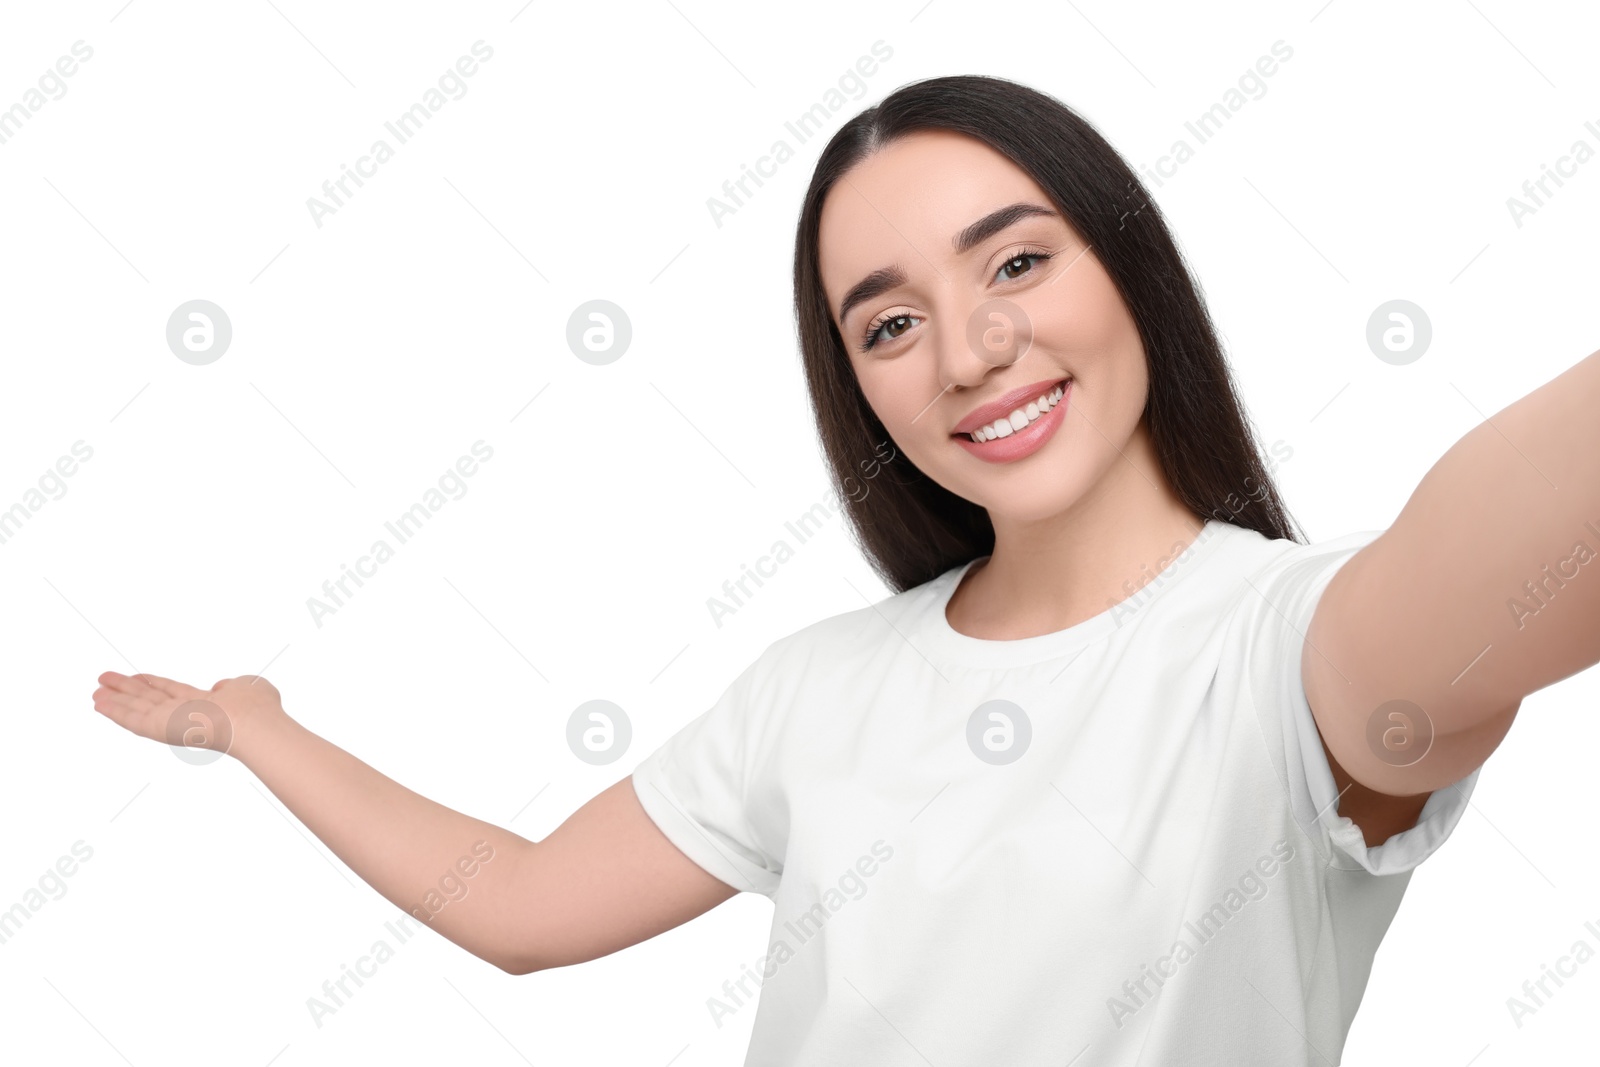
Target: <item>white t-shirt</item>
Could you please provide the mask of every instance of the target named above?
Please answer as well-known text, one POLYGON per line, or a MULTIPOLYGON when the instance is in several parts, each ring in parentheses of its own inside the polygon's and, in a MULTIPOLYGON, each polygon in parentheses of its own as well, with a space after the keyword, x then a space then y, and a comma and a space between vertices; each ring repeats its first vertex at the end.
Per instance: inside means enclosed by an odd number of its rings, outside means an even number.
POLYGON ((641 804, 670 840, 695 862, 731 886, 768 895, 776 906, 767 950, 707 1002, 714 1019, 749 1010, 759 993, 747 1065, 1133 1065, 1336 1065, 1381 939, 1416 866, 1442 843, 1463 813, 1479 771, 1431 795, 1416 826, 1368 849, 1357 826, 1334 810, 1336 792, 1300 677, 1303 636, 1320 593, 1337 568, 1379 531, 1356 533, 1307 547, 1211 519, 1189 548, 1128 599, 1068 629, 1018 640, 982 640, 954 631, 943 610, 970 562, 872 606, 826 619, 772 643, 709 708, 644 759, 632 775, 641 804))

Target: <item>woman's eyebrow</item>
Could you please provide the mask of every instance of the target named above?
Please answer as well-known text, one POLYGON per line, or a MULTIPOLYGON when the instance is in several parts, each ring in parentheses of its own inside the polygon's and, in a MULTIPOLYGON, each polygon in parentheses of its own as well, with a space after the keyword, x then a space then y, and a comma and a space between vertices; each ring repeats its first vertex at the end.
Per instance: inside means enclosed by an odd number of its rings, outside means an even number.
POLYGON ((842 324, 852 309, 856 306, 872 299, 883 293, 906 284, 908 279, 903 270, 896 265, 881 267, 869 274, 850 289, 843 299, 837 320, 842 324))
MULTIPOLYGON (((967 226, 953 237, 952 244, 956 254, 962 254, 994 235, 1024 219, 1041 216, 1059 218, 1059 214, 1050 208, 1027 202, 1018 202, 995 210, 967 226)), ((906 284, 907 278, 903 270, 896 265, 875 269, 849 290, 843 299, 838 314, 838 321, 842 323, 854 307, 892 289, 906 284)))
POLYGON ((994 211, 971 224, 955 236, 952 243, 956 254, 962 254, 993 235, 1026 218, 1039 216, 1060 217, 1056 211, 1040 205, 1026 202, 1017 202, 994 211))

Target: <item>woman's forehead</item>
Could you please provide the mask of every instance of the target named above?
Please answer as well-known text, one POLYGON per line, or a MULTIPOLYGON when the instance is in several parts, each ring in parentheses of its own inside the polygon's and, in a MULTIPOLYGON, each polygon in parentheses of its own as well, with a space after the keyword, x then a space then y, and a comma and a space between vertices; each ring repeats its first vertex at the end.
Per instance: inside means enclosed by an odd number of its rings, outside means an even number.
POLYGON ((867 273, 896 263, 912 274, 930 269, 941 270, 958 256, 952 242, 968 226, 998 208, 1021 202, 1050 207, 1051 201, 1030 175, 1001 153, 973 137, 942 131, 918 131, 884 147, 844 174, 827 195, 819 220, 819 268, 831 309, 837 311, 843 292, 867 273))
POLYGON ((910 133, 872 154, 842 175, 825 200, 820 221, 823 234, 843 226, 871 225, 879 229, 896 230, 941 228, 945 241, 959 228, 1002 201, 997 198, 1043 197, 1043 192, 1028 174, 1001 152, 973 138, 949 131, 932 130, 910 133))

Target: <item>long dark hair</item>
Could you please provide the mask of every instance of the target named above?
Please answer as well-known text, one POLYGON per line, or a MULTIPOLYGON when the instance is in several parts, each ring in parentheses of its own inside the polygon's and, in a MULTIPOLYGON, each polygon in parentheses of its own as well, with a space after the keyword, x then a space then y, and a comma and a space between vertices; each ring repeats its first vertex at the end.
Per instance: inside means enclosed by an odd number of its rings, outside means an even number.
POLYGON ((909 83, 847 122, 823 149, 805 196, 797 228, 794 281, 797 326, 813 409, 830 476, 859 545, 878 574, 896 593, 921 584, 956 565, 992 552, 995 534, 986 509, 941 487, 902 456, 876 466, 866 492, 855 495, 889 435, 865 399, 830 311, 819 271, 819 222, 824 199, 840 177, 869 155, 909 132, 926 129, 952 130, 985 142, 1029 174, 1095 251, 1137 324, 1147 356, 1150 386, 1143 416, 1165 475, 1190 509, 1275 538, 1302 541, 1264 465, 1208 311, 1159 211, 1132 169, 1090 124, 1061 102, 1027 86, 987 76, 946 76, 909 83))

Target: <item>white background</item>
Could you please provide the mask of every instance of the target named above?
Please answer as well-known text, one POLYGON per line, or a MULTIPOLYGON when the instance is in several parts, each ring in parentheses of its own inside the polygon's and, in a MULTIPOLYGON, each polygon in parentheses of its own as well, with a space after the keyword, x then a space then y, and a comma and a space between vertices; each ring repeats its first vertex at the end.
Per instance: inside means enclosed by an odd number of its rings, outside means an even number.
MULTIPOLYGON (((234 760, 198 768, 120 730, 89 704, 99 672, 145 670, 198 684, 261 671, 283 690, 290 714, 413 789, 530 838, 539 839, 706 706, 770 640, 885 595, 837 518, 719 629, 705 603, 829 491, 799 368, 789 272, 799 200, 822 142, 847 118, 908 81, 950 73, 993 73, 1045 90, 1083 113, 1134 165, 1149 165, 1280 39, 1294 56, 1155 196, 1198 275, 1262 438, 1292 446, 1278 483, 1312 541, 1388 525, 1428 467, 1466 430, 1596 349, 1598 159, 1517 227, 1505 202, 1581 138, 1600 149, 1594 10, 1575 2, 1144 4, 809 3, 778 11, 709 0, 599 4, 338 5, 108 0, 86 5, 8 5, 0 19, 0 109, 13 105, 80 39, 94 55, 1 149, 0 510, 16 503, 81 438, 94 454, 0 551, 5 667, 0 910, 12 906, 80 839, 94 854, 0 951, 0 1058, 78 1064, 741 1063, 754 1008, 717 1029, 705 1001, 764 950, 771 905, 748 893, 653 941, 578 967, 513 978, 425 931, 318 1028, 305 1005, 399 913, 324 849, 234 760), (448 505, 320 628, 305 606, 480 438, 495 452, 448 505), (305 206, 481 38, 494 58, 319 229, 305 206), (564 743, 567 716, 594 697, 617 701, 634 722, 633 748, 609 767, 580 764, 564 743), (1381 363, 1364 342, 1368 314, 1391 298, 1414 300, 1432 318, 1433 347, 1407 367, 1381 363), (196 297, 226 309, 234 341, 217 363, 191 367, 166 348, 167 316, 196 297), (612 365, 582 363, 565 345, 568 315, 596 297, 626 309, 634 340, 612 365), (783 124, 818 102, 878 39, 894 51, 821 136, 799 145, 783 124), (798 153, 719 228, 705 203, 781 137, 798 153)), ((1600 920, 1600 867, 1591 848, 1597 676, 1591 670, 1531 697, 1450 842, 1418 871, 1382 949, 1345 1053, 1348 1064, 1526 1064, 1593 1058, 1600 962, 1590 962, 1519 1030, 1505 1002, 1600 920)))

